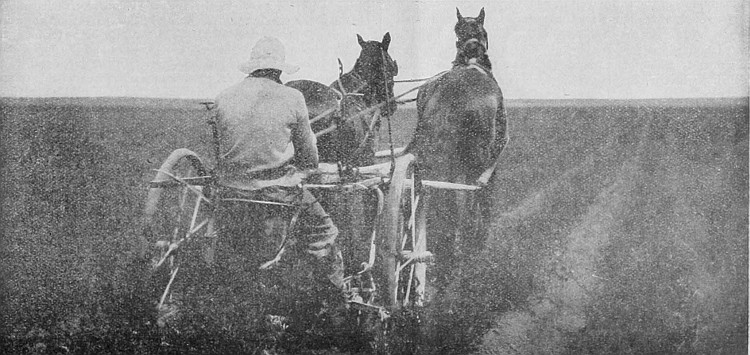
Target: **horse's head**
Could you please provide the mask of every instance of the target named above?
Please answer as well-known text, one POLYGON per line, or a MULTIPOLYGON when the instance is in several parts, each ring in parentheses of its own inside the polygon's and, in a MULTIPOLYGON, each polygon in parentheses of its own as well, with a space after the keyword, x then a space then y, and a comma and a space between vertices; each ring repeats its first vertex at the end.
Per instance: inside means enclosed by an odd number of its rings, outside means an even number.
POLYGON ((479 64, 491 70, 491 63, 488 58, 486 49, 479 40, 471 39, 463 43, 462 47, 458 48, 456 59, 454 61, 454 65, 463 66, 473 64, 479 64))
POLYGON ((488 50, 488 37, 483 25, 485 15, 484 8, 481 9, 479 15, 476 17, 463 17, 458 8, 456 8, 458 21, 454 28, 455 33, 458 39, 456 43, 457 48, 461 50, 468 41, 476 40, 488 50))
POLYGON ((492 66, 487 54, 488 44, 488 35, 483 25, 485 14, 483 7, 478 16, 474 18, 470 17, 463 17, 457 7, 457 15, 458 21, 454 28, 457 39, 456 45, 457 49, 457 55, 453 65, 467 65, 472 63, 481 65, 490 70, 492 66))
POLYGON ((392 100, 394 96, 393 92, 394 78, 398 73, 398 67, 397 62, 390 57, 388 50, 391 39, 390 34, 386 33, 381 42, 373 41, 365 41, 358 33, 357 37, 361 50, 360 55, 355 64, 354 71, 366 82, 365 86, 361 91, 364 95, 364 100, 368 107, 374 105, 390 100, 381 111, 388 116, 396 110, 396 102, 392 100))

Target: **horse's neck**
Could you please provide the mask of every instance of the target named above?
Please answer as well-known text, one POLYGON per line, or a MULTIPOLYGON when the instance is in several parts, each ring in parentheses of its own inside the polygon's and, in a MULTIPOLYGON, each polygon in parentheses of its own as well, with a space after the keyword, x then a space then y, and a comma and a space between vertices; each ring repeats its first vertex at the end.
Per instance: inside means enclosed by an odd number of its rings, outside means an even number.
POLYGON ((358 111, 364 109, 368 106, 364 97, 364 93, 363 92, 367 83, 362 78, 355 70, 353 70, 344 74, 329 86, 341 94, 341 105, 347 107, 347 111, 352 110, 358 111))
POLYGON ((354 69, 346 73, 341 76, 334 85, 335 89, 343 93, 351 93, 359 91, 364 87, 364 81, 358 73, 354 69))
POLYGON ((350 112, 364 109, 367 107, 361 94, 364 82, 359 75, 353 70, 342 75, 335 81, 330 84, 329 87, 337 92, 340 98, 340 108, 346 108, 346 110, 350 112))

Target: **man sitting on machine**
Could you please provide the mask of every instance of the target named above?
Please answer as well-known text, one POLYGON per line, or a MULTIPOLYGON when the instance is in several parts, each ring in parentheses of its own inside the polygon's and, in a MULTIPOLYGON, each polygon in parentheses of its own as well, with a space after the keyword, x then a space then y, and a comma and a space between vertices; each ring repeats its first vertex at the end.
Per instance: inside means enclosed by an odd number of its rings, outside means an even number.
POLYGON ((258 41, 252 49, 249 61, 240 66, 240 70, 249 75, 245 79, 221 92, 215 100, 216 126, 219 138, 220 155, 217 170, 220 185, 232 188, 232 193, 246 196, 251 199, 258 198, 298 206, 301 210, 295 227, 297 240, 307 248, 306 252, 315 258, 317 272, 325 274, 339 295, 344 288, 343 281, 344 269, 342 255, 336 241, 339 232, 332 220, 315 197, 301 185, 304 171, 318 168, 318 153, 315 134, 311 130, 305 100, 300 92, 281 83, 280 76, 282 72, 289 74, 296 72, 299 68, 285 62, 285 48, 277 38, 265 37, 258 41))

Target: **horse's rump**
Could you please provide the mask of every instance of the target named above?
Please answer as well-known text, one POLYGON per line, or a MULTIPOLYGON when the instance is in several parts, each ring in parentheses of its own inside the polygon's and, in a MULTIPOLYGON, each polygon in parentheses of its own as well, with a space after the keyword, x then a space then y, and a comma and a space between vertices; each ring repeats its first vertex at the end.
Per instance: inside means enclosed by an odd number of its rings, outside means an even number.
MULTIPOLYGON (((329 87, 319 82, 308 80, 294 80, 286 83, 286 86, 296 89, 302 93, 306 103, 310 118, 314 118, 330 110, 338 110, 340 98, 337 93, 329 87)), ((318 131, 327 127, 320 124, 316 124, 313 130, 318 131)))
POLYGON ((418 120, 414 137, 407 150, 416 154, 425 178, 458 182, 459 175, 465 175, 470 184, 485 169, 493 163, 498 142, 505 134, 504 113, 502 93, 494 78, 480 68, 466 67, 453 69, 426 83, 419 91, 417 101, 418 120))

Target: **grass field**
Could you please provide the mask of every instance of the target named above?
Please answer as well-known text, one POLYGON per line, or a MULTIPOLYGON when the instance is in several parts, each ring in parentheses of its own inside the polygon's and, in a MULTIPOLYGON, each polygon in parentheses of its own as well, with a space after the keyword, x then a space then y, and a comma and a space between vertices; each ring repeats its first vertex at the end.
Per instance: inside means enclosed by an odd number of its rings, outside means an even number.
MULTIPOLYGON (((496 202, 490 239, 476 262, 464 266, 443 309, 444 327, 438 341, 430 346, 445 352, 578 354, 583 353, 745 353, 747 346, 748 282, 748 100, 741 99, 602 101, 507 101, 511 137, 493 193, 496 202)), ((2 104, 2 222, 3 230, 2 345, 12 352, 51 352, 67 350, 76 353, 165 351, 163 335, 142 320, 148 306, 132 291, 137 278, 128 252, 139 230, 139 219, 152 173, 173 149, 186 147, 210 158, 210 133, 200 101, 119 98, 45 99, 3 99, 2 104)), ((194 331, 207 350, 249 350, 263 340, 242 332, 257 326, 247 312, 262 314, 263 304, 248 300, 244 291, 213 283, 223 292, 210 304, 197 305, 194 331)), ((400 107, 391 130, 396 147, 409 141, 416 120, 414 108, 400 107)), ((387 148, 387 124, 381 130, 381 148, 387 148)), ((195 344, 186 336, 169 339, 195 344)))

